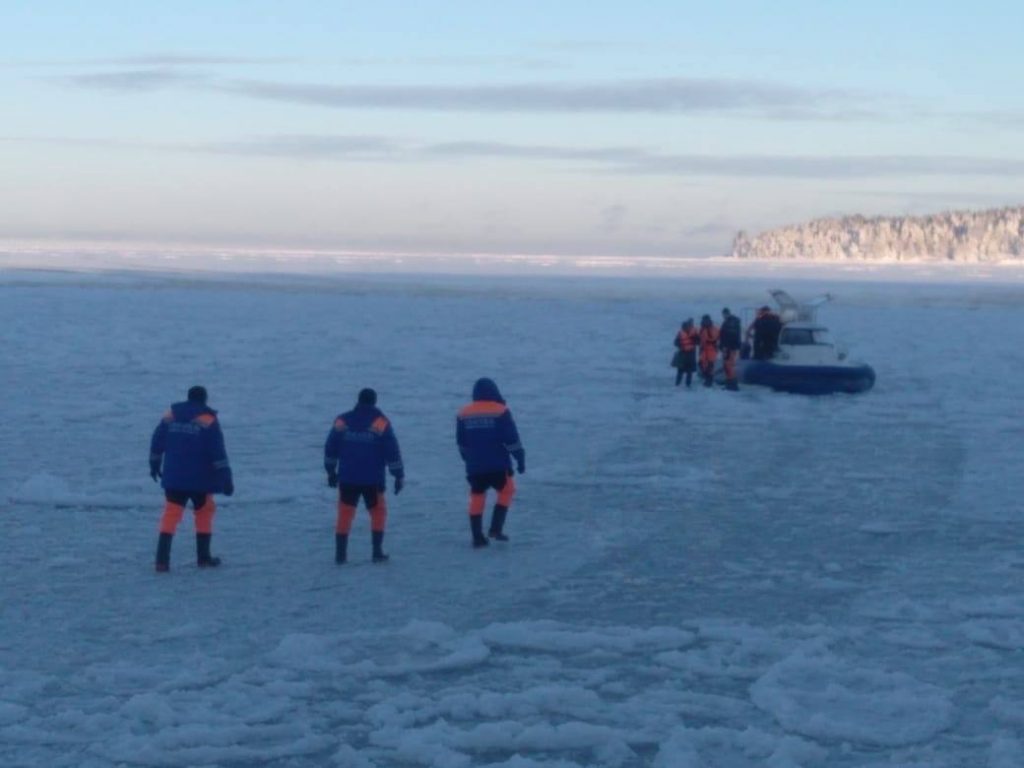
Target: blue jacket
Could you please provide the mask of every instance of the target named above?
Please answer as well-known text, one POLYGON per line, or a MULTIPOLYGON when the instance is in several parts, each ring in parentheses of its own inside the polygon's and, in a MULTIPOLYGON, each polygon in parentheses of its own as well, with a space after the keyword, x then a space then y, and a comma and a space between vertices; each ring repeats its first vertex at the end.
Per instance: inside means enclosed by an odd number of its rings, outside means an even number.
POLYGON ((471 475, 510 470, 512 466, 511 457, 521 464, 525 461, 525 455, 514 419, 495 383, 491 379, 483 378, 477 381, 473 390, 473 401, 460 410, 457 417, 456 438, 460 453, 465 463, 467 475, 471 475))
POLYGON ((157 468, 163 463, 163 487, 168 490, 213 493, 223 492, 232 482, 232 476, 221 429, 215 411, 203 404, 187 401, 173 404, 155 429, 151 440, 150 463, 157 468))
POLYGON ((368 405, 357 405, 354 409, 338 416, 327 436, 324 452, 324 465, 329 473, 337 472, 340 485, 371 485, 385 489, 385 466, 394 478, 404 477, 404 470, 399 445, 394 431, 389 421, 377 407, 368 405))

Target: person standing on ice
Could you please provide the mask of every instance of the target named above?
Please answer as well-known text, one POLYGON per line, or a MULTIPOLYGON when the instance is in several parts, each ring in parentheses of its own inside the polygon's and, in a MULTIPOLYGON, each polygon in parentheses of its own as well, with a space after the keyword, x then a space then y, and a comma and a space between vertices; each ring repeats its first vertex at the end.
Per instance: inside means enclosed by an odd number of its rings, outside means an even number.
POLYGON ((723 353, 723 365, 726 381, 726 390, 738 390, 737 371, 737 361, 742 344, 742 335, 740 322, 738 317, 732 314, 728 308, 723 308, 722 313, 723 318, 719 333, 719 346, 723 353))
POLYGON ((372 388, 360 390, 355 408, 337 417, 326 439, 324 453, 324 466, 327 473, 328 485, 339 490, 335 542, 335 563, 346 563, 348 538, 359 502, 361 498, 371 516, 372 562, 380 564, 390 558, 382 549, 387 517, 385 467, 394 478, 394 494, 400 494, 404 484, 404 469, 398 442, 390 421, 376 406, 377 394, 372 388))
POLYGON ((216 508, 213 495, 218 492, 230 497, 234 491, 232 475, 216 411, 206 406, 207 392, 203 386, 193 386, 188 390, 187 401, 173 404, 155 429, 151 439, 150 460, 150 475, 154 481, 160 480, 165 492, 165 508, 160 522, 155 571, 168 572, 173 537, 187 505, 191 500, 195 517, 197 564, 200 568, 220 566, 221 559, 211 555, 212 522, 216 508))
POLYGON ((782 327, 781 318, 767 306, 763 306, 758 311, 755 319, 748 329, 748 336, 753 334, 753 357, 757 360, 767 360, 773 357, 778 348, 778 342, 782 327))
POLYGON ((680 330, 675 337, 674 344, 677 348, 673 361, 673 366, 677 369, 675 385, 679 386, 685 374, 685 383, 687 387, 691 386, 693 372, 697 370, 696 353, 699 334, 695 328, 693 320, 690 318, 683 322, 680 330))
POLYGON ((718 353, 717 348, 719 340, 719 329, 715 325, 709 315, 705 314, 701 320, 699 335, 700 355, 700 366, 704 387, 711 387, 713 383, 714 368, 718 353))
POLYGON ((497 491, 497 501, 493 508, 489 536, 499 541, 509 541, 504 529, 507 514, 516 489, 512 468, 513 457, 519 474, 525 474, 525 454, 514 419, 494 381, 487 377, 476 380, 472 394, 472 401, 461 409, 457 416, 456 439, 460 454, 464 462, 469 489, 469 516, 473 547, 487 546, 489 542, 482 529, 482 520, 488 489, 497 491))

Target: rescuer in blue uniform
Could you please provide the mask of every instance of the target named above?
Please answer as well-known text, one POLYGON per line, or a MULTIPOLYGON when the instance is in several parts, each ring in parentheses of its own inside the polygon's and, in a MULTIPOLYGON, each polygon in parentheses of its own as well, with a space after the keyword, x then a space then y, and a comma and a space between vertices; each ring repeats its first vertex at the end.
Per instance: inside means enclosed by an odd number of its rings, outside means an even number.
POLYGON ((191 500, 195 516, 197 563, 200 568, 219 566, 220 558, 211 556, 212 523, 216 507, 213 495, 218 492, 230 497, 234 491, 232 474, 217 413, 206 405, 207 393, 203 386, 194 386, 188 390, 187 401, 173 404, 155 429, 151 440, 150 461, 150 474, 154 481, 161 480, 165 493, 165 507, 160 523, 156 562, 157 572, 168 572, 172 540, 187 505, 191 500))
POLYGON ((330 487, 339 487, 339 499, 337 508, 335 561, 340 564, 346 562, 348 539, 358 503, 362 499, 371 516, 372 560, 377 563, 386 562, 389 556, 382 551, 387 514, 385 495, 385 468, 394 477, 394 494, 400 493, 404 484, 404 469, 398 442, 389 420, 376 406, 377 396, 375 390, 367 388, 360 391, 356 407, 336 418, 325 442, 324 463, 330 487))
POLYGON ((488 490, 493 488, 498 494, 489 529, 489 536, 499 541, 508 541, 503 529, 509 508, 516 489, 512 469, 513 457, 519 474, 525 473, 525 455, 515 422, 495 382, 488 378, 481 378, 475 383, 472 395, 473 401, 458 411, 456 437, 460 453, 465 464, 467 480, 470 486, 469 515, 473 547, 487 546, 489 542, 482 529, 482 519, 488 490))

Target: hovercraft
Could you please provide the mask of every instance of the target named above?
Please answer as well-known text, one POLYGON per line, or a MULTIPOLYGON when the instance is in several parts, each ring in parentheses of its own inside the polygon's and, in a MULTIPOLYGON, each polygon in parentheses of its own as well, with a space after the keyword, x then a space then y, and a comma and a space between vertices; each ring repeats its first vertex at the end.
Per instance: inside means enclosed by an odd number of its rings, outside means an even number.
POLYGON ((826 294, 804 304, 798 304, 786 291, 774 290, 769 292, 780 307, 779 316, 782 323, 776 351, 767 359, 752 359, 747 356, 738 361, 738 377, 741 384, 765 386, 777 391, 810 395, 864 392, 871 389, 875 382, 875 371, 865 363, 849 359, 845 350, 834 342, 827 328, 816 321, 817 308, 832 299, 831 295, 826 294))

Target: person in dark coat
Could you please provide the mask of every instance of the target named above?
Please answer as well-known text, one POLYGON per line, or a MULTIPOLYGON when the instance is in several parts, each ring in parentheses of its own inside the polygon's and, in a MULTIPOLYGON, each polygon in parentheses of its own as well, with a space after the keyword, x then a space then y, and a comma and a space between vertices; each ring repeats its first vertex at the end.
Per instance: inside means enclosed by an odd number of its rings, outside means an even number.
POLYGON ((376 407, 377 395, 373 389, 366 388, 360 391, 355 408, 336 417, 325 443, 324 454, 324 465, 329 486, 339 489, 335 542, 335 563, 346 563, 348 539, 359 501, 363 500, 371 518, 372 562, 379 563, 387 561, 390 557, 381 550, 387 519, 385 468, 394 477, 394 494, 400 494, 404 484, 404 467, 397 438, 388 418, 376 407))
POLYGON ((685 374, 685 383, 687 387, 691 387, 692 377, 697 367, 697 361, 696 352, 699 340, 699 334, 694 325, 694 319, 690 318, 682 323, 680 331, 676 335, 674 341, 677 351, 673 359, 673 366, 677 369, 675 385, 679 386, 685 374))
POLYGON ((168 572, 172 540, 187 505, 191 501, 195 516, 197 563, 200 568, 219 566, 221 559, 211 555, 212 522, 216 508, 213 495, 218 492, 230 497, 234 491, 232 474, 217 413, 206 405, 207 393, 203 386, 194 386, 188 390, 186 401, 173 404, 163 417, 152 435, 150 451, 150 475, 154 481, 160 481, 165 492, 165 507, 160 523, 156 562, 157 572, 168 572))
POLYGON ((462 408, 457 415, 456 439, 460 454, 464 462, 469 489, 469 516, 473 547, 487 546, 489 542, 482 529, 482 519, 488 489, 497 491, 497 502, 493 508, 488 536, 499 541, 508 541, 504 528, 508 511, 516 489, 512 468, 513 457, 519 474, 525 474, 525 452, 520 440, 516 424, 495 382, 488 378, 481 378, 473 385, 472 402, 462 408))
POLYGON ((773 357, 778 348, 778 342, 782 327, 781 318, 767 306, 763 306, 758 311, 756 317, 749 330, 753 335, 753 357, 757 360, 767 360, 773 357))
POLYGON ((738 390, 737 362, 742 344, 742 338, 741 325, 738 317, 732 314, 728 308, 723 308, 722 313, 723 320, 720 328, 719 345, 723 355, 723 366, 726 382, 726 389, 733 390, 738 390))

